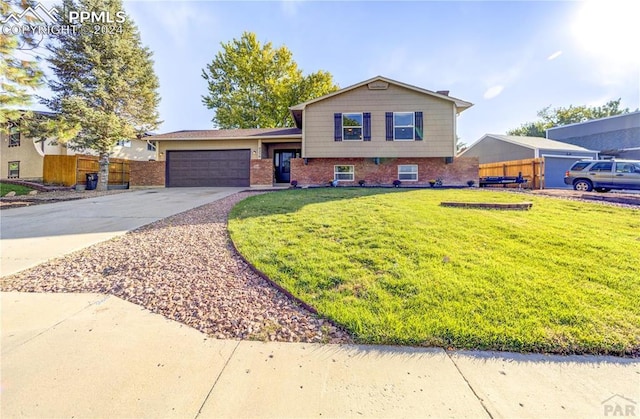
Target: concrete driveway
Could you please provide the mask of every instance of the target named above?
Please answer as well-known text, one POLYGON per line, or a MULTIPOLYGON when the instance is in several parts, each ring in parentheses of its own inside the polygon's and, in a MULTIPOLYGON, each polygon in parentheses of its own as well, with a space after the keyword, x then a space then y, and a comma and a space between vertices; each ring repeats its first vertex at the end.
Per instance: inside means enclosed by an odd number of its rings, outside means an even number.
POLYGON ((141 226, 219 199, 247 188, 171 188, 169 189, 147 189, 93 198, 3 210, 0 214, 1 231, 0 236, 0 277, 10 275, 49 260, 125 233, 141 226))

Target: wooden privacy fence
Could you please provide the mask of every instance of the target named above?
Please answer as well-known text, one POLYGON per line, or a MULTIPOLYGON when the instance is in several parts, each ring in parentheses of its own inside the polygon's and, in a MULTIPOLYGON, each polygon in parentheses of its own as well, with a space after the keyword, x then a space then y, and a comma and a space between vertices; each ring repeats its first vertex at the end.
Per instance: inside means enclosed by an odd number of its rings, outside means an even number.
MULTIPOLYGON (((481 164, 479 166, 479 177, 496 176, 518 176, 520 172, 527 181, 522 187, 536 189, 544 189, 544 158, 535 158, 533 159, 516 160, 481 164)), ((505 187, 519 187, 519 185, 513 184, 511 185, 502 185, 505 187)))
MULTIPOLYGON (((52 184, 68 186, 72 186, 77 184, 86 185, 86 174, 91 173, 99 173, 99 157, 95 156, 83 155, 63 156, 65 155, 45 155, 44 159, 43 176, 43 182, 46 184, 52 184)), ((130 179, 130 161, 124 159, 110 158, 109 171, 109 180, 108 184, 111 186, 128 186, 130 179)))

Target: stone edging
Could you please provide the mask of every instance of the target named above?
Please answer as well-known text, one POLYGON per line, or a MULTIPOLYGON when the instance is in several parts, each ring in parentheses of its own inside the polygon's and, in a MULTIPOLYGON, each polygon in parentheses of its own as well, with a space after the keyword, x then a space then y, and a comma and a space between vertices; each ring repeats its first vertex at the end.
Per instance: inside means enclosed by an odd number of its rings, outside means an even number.
POLYGON ((509 210, 528 210, 532 207, 533 203, 531 202, 509 203, 491 203, 469 202, 441 202, 440 205, 444 207, 469 208, 486 209, 509 210))

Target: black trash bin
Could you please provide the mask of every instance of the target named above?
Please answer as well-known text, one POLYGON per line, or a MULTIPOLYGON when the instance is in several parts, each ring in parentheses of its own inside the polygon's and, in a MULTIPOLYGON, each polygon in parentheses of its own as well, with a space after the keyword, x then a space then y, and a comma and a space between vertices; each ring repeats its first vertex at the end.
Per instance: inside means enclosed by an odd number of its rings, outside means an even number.
POLYGON ((98 174, 96 173, 87 173, 86 176, 86 190, 95 190, 97 186, 98 178, 98 174))

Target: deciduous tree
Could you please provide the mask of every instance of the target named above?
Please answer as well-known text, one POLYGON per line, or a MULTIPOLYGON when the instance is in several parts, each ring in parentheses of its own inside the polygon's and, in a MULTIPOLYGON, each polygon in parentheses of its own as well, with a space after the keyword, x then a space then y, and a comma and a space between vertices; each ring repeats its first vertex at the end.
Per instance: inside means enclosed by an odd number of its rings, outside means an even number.
POLYGON ((270 42, 261 45, 254 33, 244 32, 240 38, 221 44, 222 48, 202 72, 202 76, 208 83, 208 94, 203 96, 203 104, 215 112, 212 121, 218 128, 236 128, 286 127, 293 124, 288 108, 293 105, 327 94, 338 89, 334 82, 331 74, 322 70, 305 76, 293 60, 291 51, 284 46, 274 48, 270 42))

